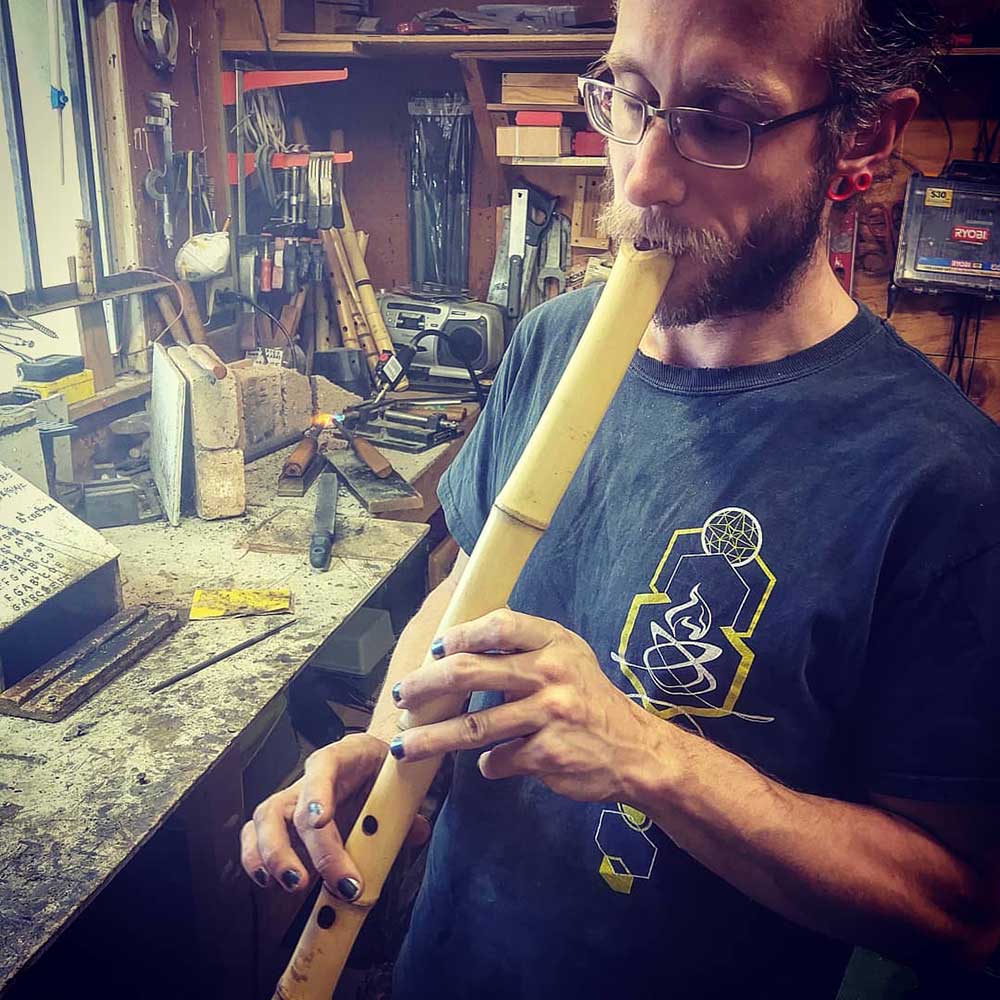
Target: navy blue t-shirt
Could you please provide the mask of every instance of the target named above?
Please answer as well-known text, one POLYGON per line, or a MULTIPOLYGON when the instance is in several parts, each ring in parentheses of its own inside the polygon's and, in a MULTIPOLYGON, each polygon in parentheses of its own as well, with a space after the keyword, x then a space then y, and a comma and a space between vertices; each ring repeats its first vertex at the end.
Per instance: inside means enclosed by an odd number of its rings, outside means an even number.
MULTIPOLYGON (((698 731, 794 790, 864 802, 869 791, 925 801, 1000 801, 1000 613, 1000 430, 917 352, 863 306, 855 319, 831 338, 777 362, 724 369, 686 369, 636 355, 589 452, 512 595, 511 608, 557 621, 587 639, 607 676, 630 698, 662 718, 698 731)), ((627 803, 577 804, 530 778, 488 782, 477 772, 478 753, 458 754, 454 783, 433 835, 425 878, 397 967, 395 997, 466 998, 833 997, 851 947, 800 927, 757 904, 706 869, 627 803)), ((601 286, 561 297, 528 315, 508 351, 484 415, 438 488, 450 530, 463 550, 471 552, 494 500, 522 451, 594 307, 601 286)), ((472 710, 499 703, 500 694, 474 695, 472 710)))

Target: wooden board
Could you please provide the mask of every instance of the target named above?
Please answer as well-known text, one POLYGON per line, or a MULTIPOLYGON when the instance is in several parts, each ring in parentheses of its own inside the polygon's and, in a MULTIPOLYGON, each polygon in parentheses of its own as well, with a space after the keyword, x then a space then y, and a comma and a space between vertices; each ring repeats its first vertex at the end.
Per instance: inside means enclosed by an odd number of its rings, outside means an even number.
POLYGON ((153 374, 151 404, 150 466, 167 519, 175 527, 180 523, 187 387, 182 374, 169 358, 166 348, 156 342, 153 346, 153 374))
POLYGON ((42 666, 0 695, 0 714, 50 722, 60 721, 126 670, 179 626, 177 613, 171 610, 150 615, 147 606, 125 610, 82 639, 63 654, 42 666))
POLYGON ((395 471, 383 479, 376 477, 369 467, 351 450, 327 453, 327 459, 368 512, 372 514, 419 509, 424 506, 423 497, 395 471))
POLYGON ((93 372, 95 390, 99 392, 114 387, 115 376, 112 356, 110 350, 106 320, 103 301, 81 305, 77 310, 78 327, 81 350, 86 367, 93 372))

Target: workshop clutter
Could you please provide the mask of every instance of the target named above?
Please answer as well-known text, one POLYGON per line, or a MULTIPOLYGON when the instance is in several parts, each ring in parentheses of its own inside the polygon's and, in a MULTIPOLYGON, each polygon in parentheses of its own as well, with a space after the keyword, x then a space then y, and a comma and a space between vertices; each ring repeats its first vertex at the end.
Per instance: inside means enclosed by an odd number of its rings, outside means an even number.
POLYGON ((511 192, 511 205, 502 209, 502 231, 498 245, 487 299, 504 309, 511 327, 531 309, 566 290, 570 256, 571 219, 556 211, 559 199, 522 180, 511 192))
POLYGON ((587 129, 574 130, 570 124, 580 109, 577 88, 577 78, 574 74, 552 73, 502 73, 500 102, 509 110, 525 105, 515 112, 513 123, 498 123, 496 129, 496 153, 501 158, 558 158, 573 155, 580 157, 603 157, 606 153, 606 143, 603 137, 587 129))
POLYGON ((361 398, 318 376, 306 376, 288 368, 249 359, 226 365, 208 349, 174 347, 167 349, 155 344, 151 417, 152 433, 150 464, 169 521, 179 524, 185 479, 193 479, 193 500, 198 516, 207 520, 238 516, 246 510, 245 463, 299 440, 320 412, 336 412, 361 402, 361 398), (193 468, 185 472, 186 455, 193 468))

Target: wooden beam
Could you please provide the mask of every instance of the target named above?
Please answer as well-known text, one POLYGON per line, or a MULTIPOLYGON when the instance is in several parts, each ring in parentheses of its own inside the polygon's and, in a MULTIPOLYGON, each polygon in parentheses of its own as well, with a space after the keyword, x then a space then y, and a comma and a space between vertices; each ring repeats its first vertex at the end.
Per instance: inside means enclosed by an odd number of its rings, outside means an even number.
POLYGON ((86 368, 93 372, 95 390, 99 392, 111 388, 115 382, 114 366, 108 339, 108 333, 103 302, 91 302, 80 306, 77 310, 78 327, 81 350, 86 368))

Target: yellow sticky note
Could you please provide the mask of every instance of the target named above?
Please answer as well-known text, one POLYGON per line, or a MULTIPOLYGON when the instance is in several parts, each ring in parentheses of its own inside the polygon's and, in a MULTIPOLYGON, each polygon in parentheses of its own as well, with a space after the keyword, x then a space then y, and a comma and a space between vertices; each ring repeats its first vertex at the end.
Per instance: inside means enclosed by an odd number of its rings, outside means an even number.
POLYGON ((289 588, 265 589, 199 589, 195 591, 190 612, 190 620, 203 620, 227 617, 290 613, 292 609, 292 594, 289 588))

